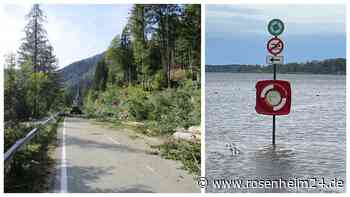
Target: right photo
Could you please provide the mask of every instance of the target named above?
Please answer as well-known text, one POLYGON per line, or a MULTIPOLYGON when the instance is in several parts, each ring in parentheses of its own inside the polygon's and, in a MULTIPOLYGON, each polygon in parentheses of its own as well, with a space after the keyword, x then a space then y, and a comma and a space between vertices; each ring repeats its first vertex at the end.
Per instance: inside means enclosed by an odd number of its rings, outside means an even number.
POLYGON ((340 193, 346 191, 346 32, 345 24, 346 14, 346 4, 322 5, 293 4, 289 5, 217 5, 206 5, 205 26, 205 75, 205 157, 205 175, 202 180, 202 186, 208 193, 225 192, 229 193, 262 192, 311 192, 316 193, 331 192, 340 193))

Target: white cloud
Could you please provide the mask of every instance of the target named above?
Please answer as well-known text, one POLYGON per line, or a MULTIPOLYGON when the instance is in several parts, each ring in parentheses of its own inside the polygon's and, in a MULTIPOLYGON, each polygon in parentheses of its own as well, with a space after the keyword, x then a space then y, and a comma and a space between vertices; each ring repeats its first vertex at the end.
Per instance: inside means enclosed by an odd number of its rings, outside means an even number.
POLYGON ((293 34, 311 34, 318 33, 316 34, 329 33, 345 33, 345 5, 312 5, 292 4, 290 5, 218 5, 208 5, 206 12, 206 30, 208 34, 213 33, 225 33, 234 34, 238 31, 260 33, 266 33, 266 26, 268 21, 273 18, 281 18, 286 24, 286 33, 290 35, 293 34))

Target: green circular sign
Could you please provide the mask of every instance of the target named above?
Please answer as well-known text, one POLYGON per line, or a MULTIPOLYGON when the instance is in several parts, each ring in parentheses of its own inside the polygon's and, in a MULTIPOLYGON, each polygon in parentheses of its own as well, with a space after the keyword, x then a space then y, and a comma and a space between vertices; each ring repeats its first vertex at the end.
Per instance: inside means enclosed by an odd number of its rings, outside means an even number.
POLYGON ((283 33, 284 29, 284 23, 279 19, 273 19, 269 22, 268 27, 268 29, 269 33, 275 36, 277 36, 283 33))

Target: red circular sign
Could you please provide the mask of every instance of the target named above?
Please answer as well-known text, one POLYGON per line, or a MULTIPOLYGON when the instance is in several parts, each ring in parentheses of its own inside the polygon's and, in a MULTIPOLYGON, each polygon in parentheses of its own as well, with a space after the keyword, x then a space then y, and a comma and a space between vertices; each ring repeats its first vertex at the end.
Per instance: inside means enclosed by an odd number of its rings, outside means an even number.
POLYGON ((263 80, 257 82, 256 87, 256 106, 255 108, 257 113, 261 114, 270 115, 285 115, 289 114, 291 105, 291 90, 289 81, 277 80, 263 80))
POLYGON ((280 39, 276 37, 275 37, 271 39, 270 39, 267 44, 267 49, 271 54, 276 56, 277 55, 281 53, 284 47, 284 44, 281 39, 280 39))

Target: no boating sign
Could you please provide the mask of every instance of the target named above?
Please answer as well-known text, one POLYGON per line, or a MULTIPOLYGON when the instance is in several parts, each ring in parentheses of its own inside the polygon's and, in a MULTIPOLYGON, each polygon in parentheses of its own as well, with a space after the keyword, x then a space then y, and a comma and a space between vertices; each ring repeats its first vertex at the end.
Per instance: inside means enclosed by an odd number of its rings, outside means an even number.
POLYGON ((280 39, 276 37, 275 37, 271 39, 270 39, 267 44, 267 49, 269 53, 274 55, 275 56, 279 54, 283 51, 284 45, 283 41, 280 39))
POLYGON ((263 80, 257 82, 256 87, 256 106, 255 108, 257 113, 261 114, 270 115, 285 115, 289 114, 291 106, 291 90, 289 81, 277 80, 263 80))

